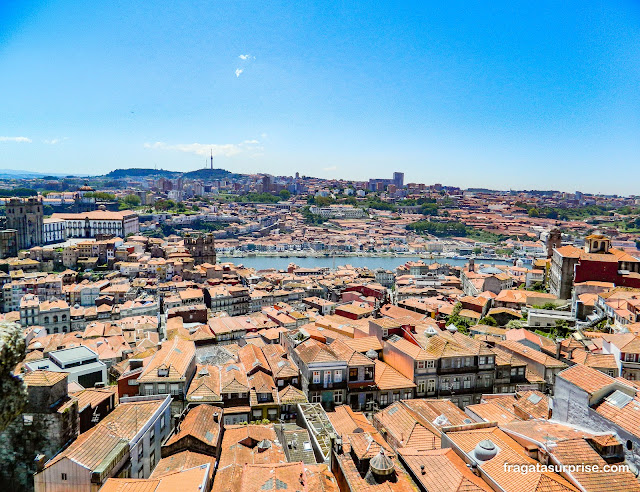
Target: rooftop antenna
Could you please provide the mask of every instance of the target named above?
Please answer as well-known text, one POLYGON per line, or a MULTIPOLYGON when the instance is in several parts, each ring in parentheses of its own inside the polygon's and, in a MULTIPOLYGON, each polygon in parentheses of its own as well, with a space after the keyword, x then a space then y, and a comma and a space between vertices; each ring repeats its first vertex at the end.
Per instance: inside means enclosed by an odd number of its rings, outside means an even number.
POLYGON ((211 150, 210 165, 210 169, 213 170, 213 159, 212 148, 211 150))

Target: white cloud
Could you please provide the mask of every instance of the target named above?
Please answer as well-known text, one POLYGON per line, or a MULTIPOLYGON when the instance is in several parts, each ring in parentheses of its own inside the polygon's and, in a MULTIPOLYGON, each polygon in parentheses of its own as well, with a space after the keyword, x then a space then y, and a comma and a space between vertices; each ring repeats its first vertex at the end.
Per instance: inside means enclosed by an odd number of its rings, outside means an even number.
POLYGON ((243 69, 242 69, 239 68, 235 70, 235 74, 237 78, 243 73, 243 69))
POLYGON ((20 136, 16 137, 0 136, 0 142, 7 142, 26 143, 30 143, 33 141, 29 138, 20 136))
POLYGON ((238 144, 203 144, 199 143, 183 144, 170 144, 163 142, 145 143, 144 147, 150 149, 154 149, 185 152, 203 156, 210 156, 211 152, 216 156, 220 156, 231 157, 243 153, 252 153, 263 150, 258 140, 246 140, 238 144))
POLYGON ((69 137, 65 137, 63 138, 59 138, 47 139, 43 140, 43 143, 50 145, 55 145, 62 142, 69 139, 67 138, 69 137))
POLYGON ((240 57, 239 58, 243 60, 255 60, 255 57, 249 54, 242 54, 238 56, 240 57))

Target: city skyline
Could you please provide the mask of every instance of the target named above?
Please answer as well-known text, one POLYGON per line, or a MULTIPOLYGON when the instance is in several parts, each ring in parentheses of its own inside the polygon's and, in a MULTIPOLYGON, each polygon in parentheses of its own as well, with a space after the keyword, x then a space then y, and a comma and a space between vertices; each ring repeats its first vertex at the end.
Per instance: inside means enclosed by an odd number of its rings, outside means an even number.
POLYGON ((117 168, 139 167, 192 171, 206 166, 212 148, 215 166, 239 173, 304 174, 322 178, 365 179, 389 175, 388 169, 403 169, 407 182, 443 183, 464 188, 543 189, 626 195, 635 193, 634 179, 619 181, 620 172, 637 176, 640 124, 637 86, 640 55, 639 8, 631 2, 555 5, 544 3, 530 9, 506 4, 465 5, 465 10, 442 6, 326 7, 303 5, 262 8, 256 16, 247 3, 215 7, 200 2, 178 9, 163 5, 156 8, 114 4, 87 9, 69 2, 35 2, 0 6, 0 66, 14 76, 0 80, 0 99, 4 113, 0 127, 0 167, 46 173, 101 174, 117 168), (602 168, 619 171, 602 176, 602 168))

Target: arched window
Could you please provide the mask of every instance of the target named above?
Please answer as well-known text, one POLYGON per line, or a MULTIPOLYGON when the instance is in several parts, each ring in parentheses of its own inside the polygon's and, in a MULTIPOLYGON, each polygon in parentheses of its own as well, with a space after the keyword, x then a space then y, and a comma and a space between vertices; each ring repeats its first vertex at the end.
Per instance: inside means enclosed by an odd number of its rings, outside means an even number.
POLYGON ((66 321, 67 318, 65 314, 64 313, 61 317, 62 322, 63 321, 66 321))
POLYGON ((54 316, 53 317, 53 322, 56 323, 58 322, 58 316, 56 315, 54 316))
POLYGON ((44 318, 44 323, 47 324, 49 323, 49 318, 50 317, 46 316, 44 318))

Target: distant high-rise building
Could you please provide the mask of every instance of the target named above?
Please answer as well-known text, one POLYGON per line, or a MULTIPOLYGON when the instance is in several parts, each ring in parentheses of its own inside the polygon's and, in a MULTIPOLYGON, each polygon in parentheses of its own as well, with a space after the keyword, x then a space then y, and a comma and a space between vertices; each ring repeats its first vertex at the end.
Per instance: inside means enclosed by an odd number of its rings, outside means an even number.
POLYGON ((17 231, 16 244, 18 250, 26 249, 43 244, 43 205, 40 197, 30 197, 26 199, 18 198, 12 198, 6 206, 7 229, 14 229, 17 231))
POLYGON ((393 177, 393 184, 399 189, 403 188, 404 184, 404 173, 400 172, 394 172, 393 177))
POLYGON ((271 191, 272 185, 271 177, 265 174, 262 178, 262 191, 265 192, 269 192, 271 191))

